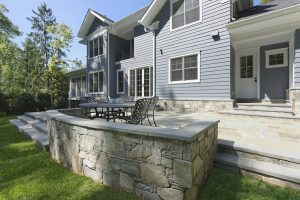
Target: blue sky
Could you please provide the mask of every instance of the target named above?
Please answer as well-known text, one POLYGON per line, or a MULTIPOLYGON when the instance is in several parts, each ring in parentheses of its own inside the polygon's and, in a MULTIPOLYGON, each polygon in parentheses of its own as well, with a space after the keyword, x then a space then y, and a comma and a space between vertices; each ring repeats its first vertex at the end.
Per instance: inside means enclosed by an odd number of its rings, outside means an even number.
MULTIPOLYGON (((21 46, 22 42, 26 36, 31 30, 31 25, 26 18, 32 16, 32 9, 36 10, 37 6, 46 1, 47 5, 52 8, 53 12, 57 19, 58 23, 64 23, 69 26, 72 30, 75 37, 72 46, 70 53, 68 53, 69 58, 72 59, 78 58, 84 61, 86 56, 86 51, 84 45, 79 44, 76 36, 88 9, 90 8, 102 14, 106 15, 113 20, 117 20, 121 19, 143 7, 149 4, 153 0, 4 0, 0 1, 9 9, 8 17, 12 20, 14 24, 18 25, 19 29, 23 32, 23 36, 15 38, 15 41, 21 46)), ((259 0, 254 0, 257 5, 259 0)))

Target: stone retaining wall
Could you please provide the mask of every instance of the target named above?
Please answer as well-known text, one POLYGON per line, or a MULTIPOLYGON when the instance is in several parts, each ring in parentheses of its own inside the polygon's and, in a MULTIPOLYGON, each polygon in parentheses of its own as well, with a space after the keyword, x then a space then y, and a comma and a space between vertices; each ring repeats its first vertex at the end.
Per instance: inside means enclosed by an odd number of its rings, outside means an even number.
POLYGON ((96 126, 95 121, 69 116, 59 112, 51 111, 48 114, 47 124, 48 122, 49 145, 50 151, 53 158, 75 172, 90 177, 100 183, 112 186, 134 194, 142 199, 191 200, 197 199, 201 187, 207 178, 213 167, 213 163, 214 157, 217 151, 218 121, 199 122, 177 130, 129 125, 125 124, 102 123, 98 121, 96 126))
POLYGON ((219 100, 221 101, 207 100, 191 100, 187 101, 181 100, 159 100, 158 104, 163 110, 179 112, 201 112, 206 111, 215 112, 227 110, 231 110, 233 107, 233 101, 231 100, 225 101, 219 100))

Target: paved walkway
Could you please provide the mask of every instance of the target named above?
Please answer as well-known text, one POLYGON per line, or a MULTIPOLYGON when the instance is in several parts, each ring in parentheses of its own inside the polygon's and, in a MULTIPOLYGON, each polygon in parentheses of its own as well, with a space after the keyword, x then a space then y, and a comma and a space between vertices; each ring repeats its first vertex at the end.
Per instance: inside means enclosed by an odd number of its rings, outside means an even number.
POLYGON ((257 146, 264 148, 276 149, 278 151, 291 152, 300 156, 300 120, 277 119, 257 117, 253 117, 230 115, 225 115, 214 113, 186 113, 164 112, 157 112, 157 122, 160 127, 180 128, 196 121, 202 120, 215 119, 220 120, 219 127, 219 139, 223 139, 242 144, 257 146))

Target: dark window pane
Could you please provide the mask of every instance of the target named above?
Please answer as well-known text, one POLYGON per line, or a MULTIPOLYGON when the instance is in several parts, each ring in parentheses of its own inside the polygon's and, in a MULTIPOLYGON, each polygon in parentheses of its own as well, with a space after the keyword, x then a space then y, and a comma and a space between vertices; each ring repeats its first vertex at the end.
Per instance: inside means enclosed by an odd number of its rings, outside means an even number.
POLYGON ((253 56, 248 56, 247 59, 247 66, 253 66, 253 56))
POLYGON ((119 71, 118 74, 118 92, 120 93, 124 92, 124 75, 123 71, 119 71))
POLYGON ((184 58, 184 63, 185 63, 184 67, 185 69, 190 68, 196 68, 198 64, 197 62, 197 58, 198 56, 196 55, 192 55, 194 56, 188 56, 184 58))
POLYGON ((189 24, 194 22, 199 21, 200 17, 200 9, 201 8, 197 7, 191 10, 186 11, 186 24, 189 24))
POLYGON ((94 41, 94 56, 98 56, 99 55, 98 48, 99 48, 98 43, 98 39, 97 37, 94 41))
POLYGON ((241 67, 241 71, 240 69, 241 73, 240 71, 241 74, 241 78, 247 78, 246 73, 246 67, 241 67))
POLYGON ((172 71, 171 74, 171 81, 182 81, 182 70, 177 70, 179 71, 172 71))
POLYGON ((198 78, 198 69, 196 68, 192 68, 188 69, 185 69, 185 74, 184 72, 185 80, 197 80, 198 78))
POLYGON ((93 56, 93 41, 90 41, 89 44, 89 57, 92 58, 93 56))
POLYGON ((253 67, 247 67, 247 78, 253 78, 253 67))
POLYGON ((103 92, 104 90, 104 83, 103 72, 99 72, 99 92, 103 92))
POLYGON ((103 41, 103 37, 102 35, 99 39, 99 44, 100 42, 99 47, 99 55, 102 55, 104 51, 103 49, 104 47, 103 48, 104 39, 103 41))
POLYGON ((184 0, 180 0, 175 2, 174 2, 172 6, 173 11, 172 14, 173 16, 176 15, 184 13, 184 0))
POLYGON ((130 70, 130 96, 135 96, 135 70, 130 70))
POLYGON ((182 58, 175 58, 177 59, 172 59, 171 62, 171 70, 182 69, 182 58))
POLYGON ((93 74, 90 74, 89 77, 89 92, 92 93, 93 91, 93 74))
POLYGON ((175 29, 179 27, 184 26, 184 14, 180 14, 180 15, 173 16, 172 21, 172 28, 175 29))

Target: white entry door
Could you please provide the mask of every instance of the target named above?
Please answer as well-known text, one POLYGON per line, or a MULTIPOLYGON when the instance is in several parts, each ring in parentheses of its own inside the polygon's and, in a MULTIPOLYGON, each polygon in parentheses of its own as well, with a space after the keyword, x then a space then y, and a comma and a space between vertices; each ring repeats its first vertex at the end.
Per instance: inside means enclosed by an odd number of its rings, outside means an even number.
POLYGON ((236 97, 239 99, 257 99, 257 63, 256 52, 252 52, 250 53, 242 54, 238 54, 237 56, 236 69, 236 97))

